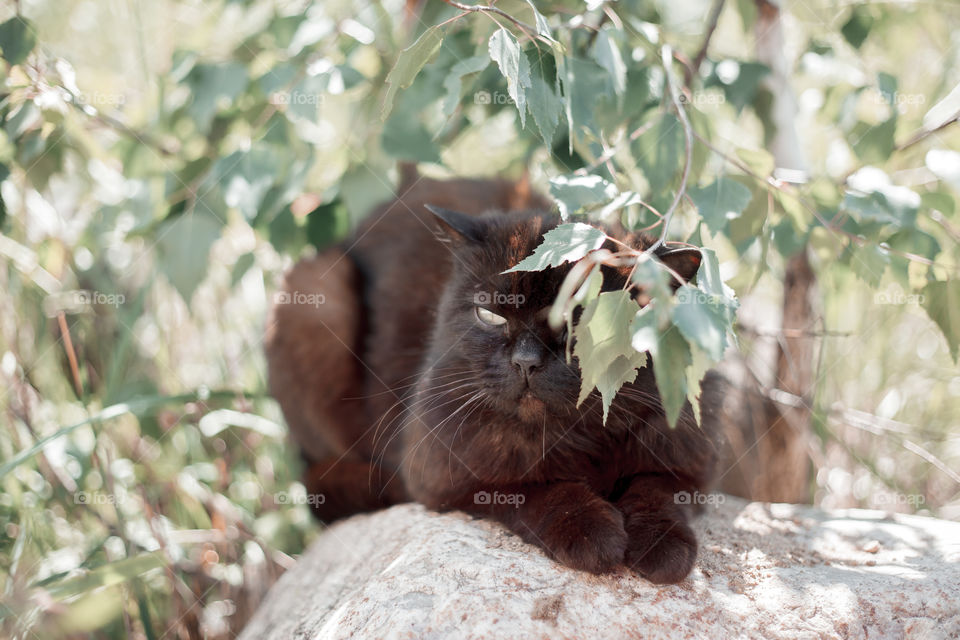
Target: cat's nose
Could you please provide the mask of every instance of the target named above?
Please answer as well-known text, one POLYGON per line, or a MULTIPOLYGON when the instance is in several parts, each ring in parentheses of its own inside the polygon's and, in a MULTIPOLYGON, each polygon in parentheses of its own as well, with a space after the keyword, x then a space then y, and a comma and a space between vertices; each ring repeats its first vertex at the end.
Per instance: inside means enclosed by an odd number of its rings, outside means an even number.
POLYGON ((533 336, 525 336, 520 339, 515 347, 511 357, 511 362, 519 371, 524 378, 529 378, 532 373, 543 365, 544 349, 533 336))

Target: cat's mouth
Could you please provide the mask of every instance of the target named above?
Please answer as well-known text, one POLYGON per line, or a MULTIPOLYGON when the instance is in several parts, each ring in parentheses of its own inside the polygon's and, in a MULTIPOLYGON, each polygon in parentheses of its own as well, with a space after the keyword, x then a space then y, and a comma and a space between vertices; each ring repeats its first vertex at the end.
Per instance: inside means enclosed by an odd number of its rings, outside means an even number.
POLYGON ((532 422, 542 420, 546 414, 546 404, 539 398, 528 388, 522 393, 518 402, 517 409, 518 414, 521 419, 526 422, 532 422))

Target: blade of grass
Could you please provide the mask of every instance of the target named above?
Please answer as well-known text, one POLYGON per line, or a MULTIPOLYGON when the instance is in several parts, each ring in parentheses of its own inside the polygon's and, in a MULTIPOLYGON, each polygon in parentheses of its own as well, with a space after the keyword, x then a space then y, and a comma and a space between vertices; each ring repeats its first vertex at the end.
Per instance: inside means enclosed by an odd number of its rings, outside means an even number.
POLYGON ((133 399, 127 402, 111 405, 95 415, 80 422, 64 427, 41 439, 31 446, 17 453, 9 460, 0 465, 0 479, 15 468, 38 453, 49 443, 86 425, 98 424, 117 417, 128 414, 139 416, 150 410, 169 404, 233 398, 242 395, 248 398, 256 398, 260 395, 226 390, 220 391, 200 391, 184 394, 168 396, 147 396, 133 399))

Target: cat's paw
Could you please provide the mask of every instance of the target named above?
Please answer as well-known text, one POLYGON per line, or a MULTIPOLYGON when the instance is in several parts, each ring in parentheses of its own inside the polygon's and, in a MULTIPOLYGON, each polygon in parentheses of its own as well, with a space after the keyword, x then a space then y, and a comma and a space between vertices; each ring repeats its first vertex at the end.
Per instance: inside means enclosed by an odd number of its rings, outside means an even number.
POLYGON ((552 515, 547 524, 538 534, 538 542, 558 561, 570 567, 597 574, 607 572, 623 562, 628 542, 622 515, 613 505, 598 497, 588 503, 574 507, 559 507, 552 515))
POLYGON ((635 513, 627 517, 626 529, 629 540, 626 551, 626 566, 655 584, 674 584, 683 580, 690 572, 694 566, 697 554, 697 543, 695 535, 689 525, 681 521, 662 518, 655 515, 643 513, 635 513))

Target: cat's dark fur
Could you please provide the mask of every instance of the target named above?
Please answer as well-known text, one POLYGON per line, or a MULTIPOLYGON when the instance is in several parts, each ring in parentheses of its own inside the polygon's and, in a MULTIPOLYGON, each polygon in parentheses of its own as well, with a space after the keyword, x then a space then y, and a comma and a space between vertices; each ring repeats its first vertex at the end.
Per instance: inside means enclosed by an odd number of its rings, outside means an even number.
MULTIPOLYGON (((271 388, 308 463, 305 481, 309 493, 324 496, 314 509, 324 521, 413 499, 437 510, 458 509, 499 520, 522 537, 569 566, 597 573, 625 564, 657 584, 681 581, 693 567, 698 543, 689 524, 691 505, 683 498, 706 490, 716 462, 713 412, 717 404, 708 377, 702 399, 703 429, 697 426, 687 405, 675 430, 667 427, 650 365, 619 393, 604 426, 597 392, 576 408, 580 380, 576 362, 564 361, 564 336, 548 328, 546 314, 570 265, 539 272, 501 273, 535 250, 545 232, 560 222, 543 200, 524 185, 501 181, 420 181, 374 212, 349 240, 293 267, 283 286, 292 303, 276 304, 268 324, 267 349, 271 388), (485 323, 476 311, 478 304, 507 321, 499 327, 485 323), (464 213, 430 214, 427 204, 464 213)), ((699 266, 698 251, 660 249, 659 257, 687 279, 699 266)), ((628 271, 604 267, 604 291, 625 287, 628 271)), ((637 249, 649 246, 646 237, 606 228, 608 234, 637 249)))

